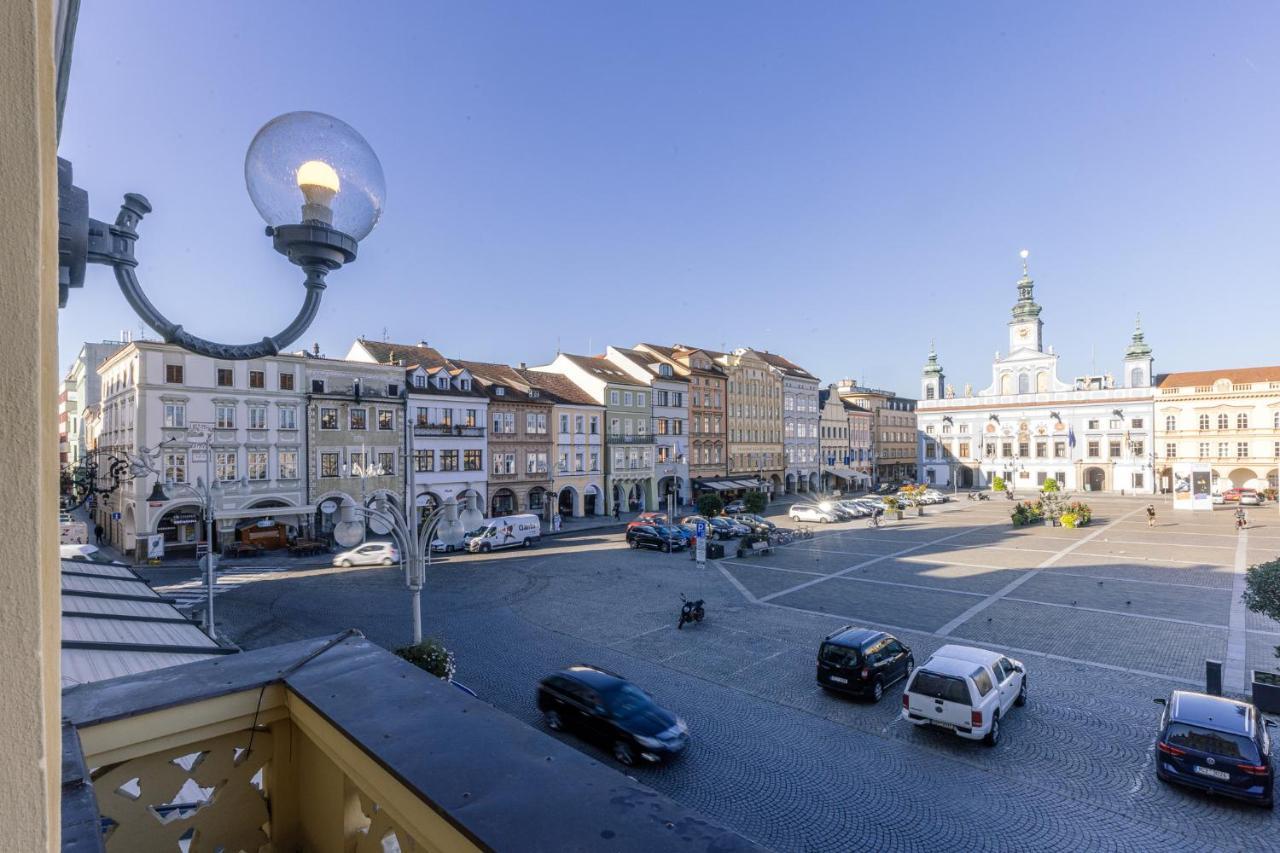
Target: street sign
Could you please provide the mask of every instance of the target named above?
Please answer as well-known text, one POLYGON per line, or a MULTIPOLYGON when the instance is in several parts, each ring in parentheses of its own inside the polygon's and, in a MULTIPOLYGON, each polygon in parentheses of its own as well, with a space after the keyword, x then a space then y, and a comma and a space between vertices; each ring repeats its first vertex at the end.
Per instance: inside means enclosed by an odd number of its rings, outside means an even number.
POLYGON ((148 544, 147 551, 149 558, 161 558, 164 554, 164 538, 163 534, 153 534, 148 536, 147 540, 148 544))
POLYGON ((331 499, 322 502, 319 506, 320 510, 326 515, 332 515, 338 508, 338 503, 331 499))
POLYGON ((707 525, 705 520, 699 520, 695 522, 696 540, 696 561, 699 567, 704 567, 706 560, 706 527, 707 525))
POLYGON ((121 512, 111 512, 111 519, 114 521, 121 521, 121 512))

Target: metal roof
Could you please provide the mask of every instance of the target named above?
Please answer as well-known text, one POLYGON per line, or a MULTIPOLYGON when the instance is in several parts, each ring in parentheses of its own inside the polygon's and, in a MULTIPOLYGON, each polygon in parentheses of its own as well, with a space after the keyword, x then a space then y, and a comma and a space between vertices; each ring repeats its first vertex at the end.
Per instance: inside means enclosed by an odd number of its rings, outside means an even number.
POLYGON ((61 604, 62 648, 62 688, 188 663, 234 652, 211 639, 126 565, 63 559, 61 604))

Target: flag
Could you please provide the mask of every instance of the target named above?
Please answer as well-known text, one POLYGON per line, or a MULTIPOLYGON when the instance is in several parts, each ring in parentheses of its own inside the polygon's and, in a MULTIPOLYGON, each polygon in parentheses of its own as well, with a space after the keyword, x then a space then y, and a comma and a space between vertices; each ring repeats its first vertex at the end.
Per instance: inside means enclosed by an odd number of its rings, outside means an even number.
POLYGON ((1073 427, 1069 428, 1069 433, 1068 438, 1070 447, 1074 448, 1076 444, 1076 439, 1073 427))

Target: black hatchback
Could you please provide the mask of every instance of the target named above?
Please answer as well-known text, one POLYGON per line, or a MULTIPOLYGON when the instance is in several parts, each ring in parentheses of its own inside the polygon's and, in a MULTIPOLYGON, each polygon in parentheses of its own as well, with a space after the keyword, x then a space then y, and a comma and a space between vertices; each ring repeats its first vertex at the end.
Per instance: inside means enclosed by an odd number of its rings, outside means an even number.
POLYGON ((1154 700, 1164 705, 1155 751, 1156 775, 1163 782, 1174 782, 1231 797, 1254 802, 1269 808, 1273 805, 1274 770, 1271 762, 1269 729, 1274 723, 1264 719, 1253 705, 1223 697, 1187 691, 1173 691, 1168 698, 1154 700))
POLYGON ((845 626, 824 638, 818 650, 816 680, 824 689, 867 697, 878 702, 887 687, 899 680, 907 678, 914 668, 914 659, 911 649, 895 637, 882 631, 852 626, 845 626))
POLYGON ((627 529, 625 538, 631 548, 652 548, 666 552, 681 550, 685 547, 685 539, 681 534, 672 528, 660 525, 642 525, 627 529))
POLYGON ((687 725, 677 716, 656 704, 646 692, 620 676, 600 668, 586 665, 574 665, 549 676, 540 682, 537 694, 537 705, 548 727, 557 731, 568 730, 609 750, 620 763, 630 766, 638 760, 656 762, 685 750, 689 740, 687 725))

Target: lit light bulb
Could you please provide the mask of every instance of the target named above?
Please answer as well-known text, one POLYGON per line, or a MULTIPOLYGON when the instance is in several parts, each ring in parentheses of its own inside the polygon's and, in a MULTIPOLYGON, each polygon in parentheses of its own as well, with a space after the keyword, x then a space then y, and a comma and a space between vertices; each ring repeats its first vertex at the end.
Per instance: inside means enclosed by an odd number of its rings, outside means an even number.
POLYGON ((340 190, 340 181, 337 172, 328 164, 320 160, 311 160, 303 163, 297 170, 296 175, 297 184, 305 199, 302 209, 302 221, 317 220, 332 225, 332 215, 331 202, 340 190))
POLYGON ((1025 260, 1029 257, 1029 250, 1023 248, 1020 252, 1020 257, 1025 260))

